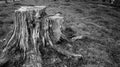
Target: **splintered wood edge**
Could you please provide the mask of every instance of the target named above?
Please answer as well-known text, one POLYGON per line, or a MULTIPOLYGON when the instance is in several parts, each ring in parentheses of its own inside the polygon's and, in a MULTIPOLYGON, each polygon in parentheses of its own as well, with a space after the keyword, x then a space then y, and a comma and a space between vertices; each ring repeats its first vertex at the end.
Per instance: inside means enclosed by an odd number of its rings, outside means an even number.
POLYGON ((22 12, 35 10, 41 10, 47 7, 45 6, 22 6, 18 9, 14 11, 17 12, 22 12))

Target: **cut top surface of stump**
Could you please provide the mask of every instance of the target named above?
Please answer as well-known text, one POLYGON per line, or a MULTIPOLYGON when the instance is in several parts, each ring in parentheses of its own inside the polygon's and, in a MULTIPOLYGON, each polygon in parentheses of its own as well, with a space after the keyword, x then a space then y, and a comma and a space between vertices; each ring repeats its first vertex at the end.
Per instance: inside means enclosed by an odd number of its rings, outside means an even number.
POLYGON ((16 12, 17 11, 22 12, 35 10, 41 10, 47 7, 45 6, 22 6, 17 10, 14 11, 16 12))

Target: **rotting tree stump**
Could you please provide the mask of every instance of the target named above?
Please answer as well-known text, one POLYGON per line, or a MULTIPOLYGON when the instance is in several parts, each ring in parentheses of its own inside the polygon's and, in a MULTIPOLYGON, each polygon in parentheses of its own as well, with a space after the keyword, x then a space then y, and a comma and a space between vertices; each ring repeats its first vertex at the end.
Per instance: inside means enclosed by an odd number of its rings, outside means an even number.
POLYGON ((39 51, 39 48, 38 48, 40 44, 41 41, 40 36, 41 36, 43 35, 39 33, 42 31, 41 25, 42 23, 42 18, 45 13, 43 13, 45 8, 45 6, 22 6, 22 7, 15 11, 15 28, 16 34, 19 36, 17 36, 20 42, 19 45, 20 43, 21 48, 23 48, 27 55, 27 59, 26 64, 22 65, 25 67, 32 67, 30 66, 35 67, 39 67, 43 66, 41 64, 42 60, 41 59, 41 55, 39 51))

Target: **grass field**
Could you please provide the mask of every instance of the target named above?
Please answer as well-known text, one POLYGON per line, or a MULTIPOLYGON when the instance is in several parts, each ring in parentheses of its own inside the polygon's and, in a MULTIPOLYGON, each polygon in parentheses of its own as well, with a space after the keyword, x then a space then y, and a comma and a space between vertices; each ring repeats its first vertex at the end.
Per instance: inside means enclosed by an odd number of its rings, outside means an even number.
MULTIPOLYGON (((52 3, 43 4, 51 7, 48 8, 48 13, 55 12, 62 12, 64 16, 65 18, 66 16, 66 20, 64 24, 65 27, 71 29, 66 29, 64 33, 68 38, 74 34, 74 36, 83 36, 83 38, 75 41, 70 45, 69 44, 61 45, 57 45, 59 46, 64 50, 65 50, 76 53, 81 54, 85 57, 81 59, 81 58, 68 57, 61 55, 55 51, 51 49, 50 50, 47 48, 41 48, 42 50, 47 49, 43 55, 43 62, 46 64, 43 64, 43 67, 120 67, 120 48, 119 50, 120 44, 120 8, 116 8, 108 5, 95 4, 82 2, 66 3, 58 2, 50 2, 52 3), (52 61, 53 59, 54 61, 54 62, 52 61)), ((18 9, 20 6, 27 5, 34 5, 36 4, 31 4, 32 2, 31 0, 31 3, 26 3, 22 4, 18 2, 14 3, 7 4, 3 3, 0 4, 0 40, 7 38, 8 33, 10 33, 12 31, 14 23, 14 10, 18 9)), ((2 43, 0 43, 1 47, 2 45, 2 43)))

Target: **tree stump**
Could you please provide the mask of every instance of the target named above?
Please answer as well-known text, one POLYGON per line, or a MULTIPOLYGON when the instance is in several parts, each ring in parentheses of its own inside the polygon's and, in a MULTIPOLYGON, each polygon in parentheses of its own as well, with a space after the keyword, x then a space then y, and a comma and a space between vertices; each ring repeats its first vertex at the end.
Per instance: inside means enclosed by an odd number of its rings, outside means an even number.
POLYGON ((27 59, 28 59, 25 65, 23 66, 26 67, 33 66, 37 67, 41 67, 41 55, 39 51, 39 48, 38 48, 41 41, 40 36, 42 36, 42 34, 40 34, 40 31, 42 31, 41 26, 42 22, 41 21, 43 15, 44 17, 44 12, 45 6, 22 6, 22 7, 15 11, 15 31, 17 35, 18 40, 19 38, 20 44, 19 42, 20 47, 24 49, 25 52, 27 52, 27 59))

